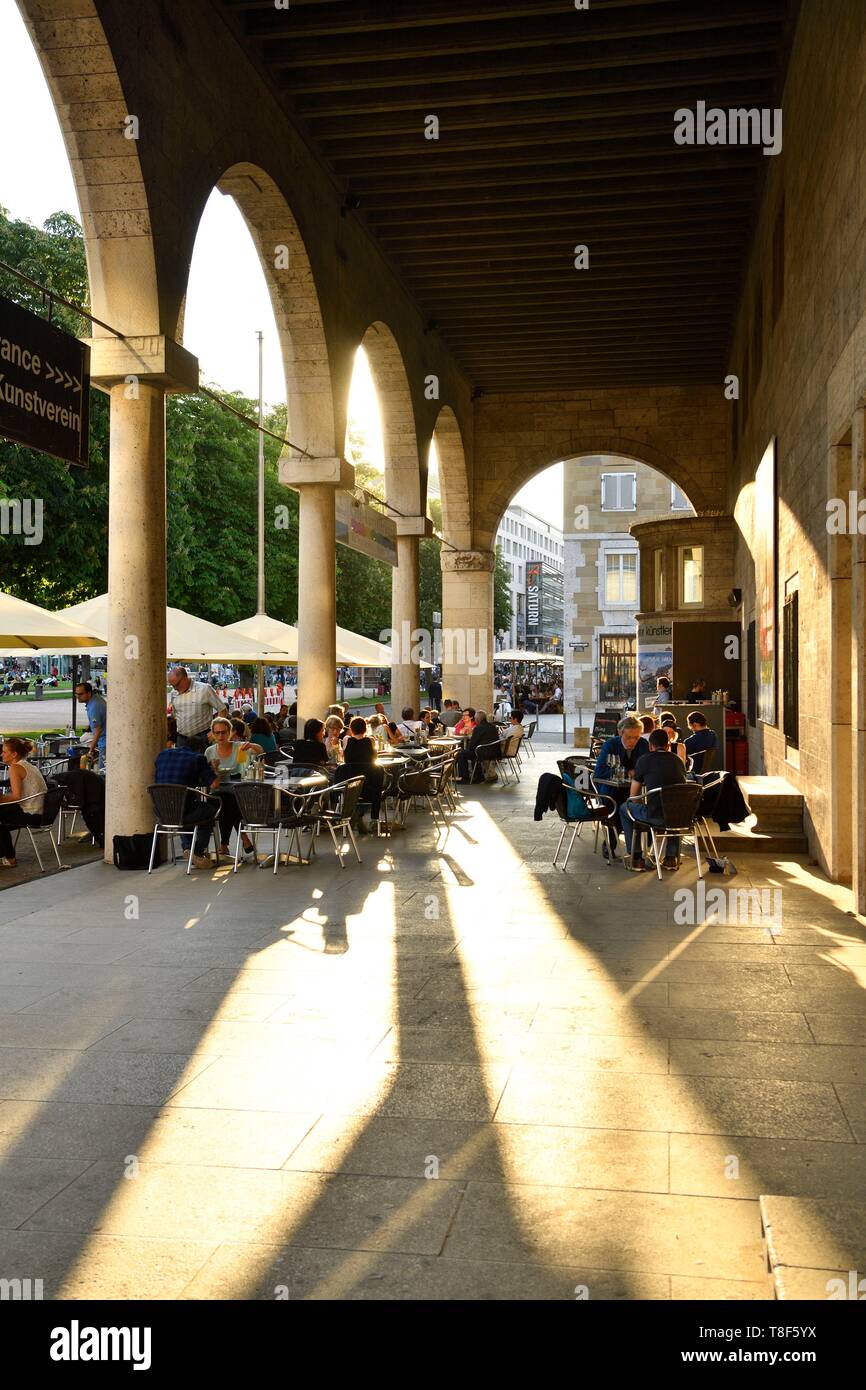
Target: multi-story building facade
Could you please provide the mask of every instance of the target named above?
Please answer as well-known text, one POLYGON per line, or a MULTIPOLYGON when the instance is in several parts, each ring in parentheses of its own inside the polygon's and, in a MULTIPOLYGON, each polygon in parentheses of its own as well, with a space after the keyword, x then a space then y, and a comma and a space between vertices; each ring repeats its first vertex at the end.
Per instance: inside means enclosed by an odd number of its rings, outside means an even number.
POLYGON ((656 469, 620 456, 592 456, 564 461, 564 695, 566 712, 575 713, 581 708, 629 703, 636 699, 636 616, 640 607, 639 549, 629 530, 632 524, 694 513, 686 496, 656 469))
POLYGON ((515 648, 548 651, 562 654, 564 596, 563 587, 564 545, 562 531, 522 506, 512 504, 503 515, 496 536, 496 544, 509 571, 512 616, 510 629, 496 634, 499 648, 515 648), (529 587, 529 606, 526 598, 529 587))

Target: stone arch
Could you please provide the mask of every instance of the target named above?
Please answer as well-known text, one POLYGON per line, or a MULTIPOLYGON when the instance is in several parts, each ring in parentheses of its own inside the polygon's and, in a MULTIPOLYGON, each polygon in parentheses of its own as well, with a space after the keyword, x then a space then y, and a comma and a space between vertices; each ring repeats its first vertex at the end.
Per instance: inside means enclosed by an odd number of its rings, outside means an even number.
POLYGON ((444 405, 439 412, 433 432, 439 463, 439 474, 442 505, 443 535, 447 543, 461 550, 469 550, 472 544, 472 515, 469 477, 463 438, 457 418, 450 406, 444 405))
POLYGON ((415 412, 403 354, 391 329, 383 321, 376 321, 367 328, 360 345, 367 355, 381 410, 385 461, 385 495, 388 503, 405 516, 422 517, 426 503, 426 447, 422 466, 415 412))
POLYGON ((87 259, 92 312, 122 332, 134 335, 156 335, 163 331, 149 202, 135 139, 126 138, 124 124, 129 112, 113 56, 93 0, 77 0, 75 6, 57 4, 54 0, 17 0, 42 68, 56 109, 80 205, 87 259))
MULTIPOLYGON (((724 474, 720 471, 709 478, 698 471, 704 460, 699 446, 689 441, 689 455, 677 457, 671 451, 666 438, 656 441, 648 430, 561 428, 550 432, 524 446, 519 435, 509 442, 507 452, 499 449, 494 477, 483 478, 476 490, 476 532, 478 544, 491 545, 501 518, 514 495, 537 474, 559 460, 596 455, 614 455, 634 460, 652 467, 679 486, 689 499, 698 514, 726 513, 724 474)), ((672 433, 671 444, 676 443, 672 433)))
MULTIPOLYGON (((298 447, 313 457, 335 457, 343 451, 336 445, 332 387, 328 351, 319 299, 307 250, 291 208, 276 182, 258 165, 241 161, 228 168, 216 182, 218 190, 235 201, 252 238, 267 285, 277 326, 286 388, 289 436, 298 447)), ((184 300, 177 329, 179 338, 183 327, 184 300)))

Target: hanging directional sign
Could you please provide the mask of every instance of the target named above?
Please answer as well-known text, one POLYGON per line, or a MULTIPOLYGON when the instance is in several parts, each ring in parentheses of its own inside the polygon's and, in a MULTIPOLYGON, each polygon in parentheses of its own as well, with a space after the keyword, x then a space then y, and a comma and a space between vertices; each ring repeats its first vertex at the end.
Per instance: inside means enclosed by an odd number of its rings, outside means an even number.
POLYGON ((0 296, 0 436, 74 463, 86 463, 88 458, 90 350, 85 344, 10 301, 0 296))

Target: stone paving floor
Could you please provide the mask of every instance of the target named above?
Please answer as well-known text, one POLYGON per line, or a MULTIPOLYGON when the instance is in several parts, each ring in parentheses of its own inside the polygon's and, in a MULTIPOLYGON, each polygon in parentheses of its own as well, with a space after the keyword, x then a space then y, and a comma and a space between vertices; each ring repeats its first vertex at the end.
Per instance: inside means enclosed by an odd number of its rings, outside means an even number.
POLYGON ((708 888, 782 890, 781 926, 741 900, 732 922, 684 921, 697 880, 693 862, 662 881, 607 866, 579 841, 565 875, 550 866, 559 822, 532 820, 536 777, 556 755, 543 750, 518 787, 468 788, 446 838, 419 811, 403 835, 361 842, 364 865, 341 868, 323 845, 314 864, 271 871, 121 873, 97 863, 0 894, 0 1277, 43 1279, 46 1298, 763 1299, 769 1297, 758 1199, 769 1196, 857 1204, 866 1190, 866 932, 840 891, 802 860, 775 862, 743 855, 737 879, 710 878, 708 888))

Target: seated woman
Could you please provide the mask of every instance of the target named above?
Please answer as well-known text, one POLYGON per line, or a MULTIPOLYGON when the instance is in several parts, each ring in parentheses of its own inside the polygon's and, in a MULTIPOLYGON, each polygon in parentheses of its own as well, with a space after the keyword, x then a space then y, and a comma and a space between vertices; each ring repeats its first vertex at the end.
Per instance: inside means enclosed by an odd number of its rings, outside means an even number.
MULTIPOLYGON (((211 724, 211 742, 206 749, 204 756, 219 776, 220 784, 217 790, 221 802, 219 818, 221 847, 221 853, 228 855, 232 830, 237 830, 240 823, 240 810, 229 785, 232 776, 238 775, 246 763, 250 752, 258 751, 258 745, 234 738, 234 730, 228 718, 219 716, 211 724)), ((244 854, 253 854, 253 846, 248 836, 243 835, 244 854)))
POLYGON ((47 784, 40 771, 26 760, 34 746, 26 739, 13 737, 4 739, 2 750, 2 760, 9 770, 9 791, 0 796, 0 867, 13 868, 17 866, 16 854, 11 831, 32 824, 38 824, 42 815, 47 784))
POLYGON ((386 721, 386 728, 388 741, 391 746, 398 746, 407 741, 398 726, 394 721, 386 721))
POLYGON ((322 720, 313 718, 307 720, 304 726, 304 739, 296 739, 293 748, 293 760, 297 765, 312 766, 325 766, 328 762, 328 752, 325 742, 325 726, 322 720))
MULTIPOLYGON (((365 779, 362 794, 363 801, 370 803, 370 813, 372 821, 379 822, 385 769, 375 766, 376 746, 368 734, 366 721, 358 715, 349 722, 349 733, 344 750, 345 764, 339 773, 340 780, 363 773, 365 779)), ((367 828, 362 817, 359 821, 359 829, 365 833, 367 828)))
POLYGON ((250 738, 260 747, 263 752, 272 752, 277 750, 277 743, 269 719, 265 716, 256 718, 253 722, 250 729, 250 738))
POLYGON ((331 714, 324 720, 324 740, 329 763, 337 765, 343 762, 343 740, 345 733, 345 727, 342 717, 336 714, 331 714))
POLYGON ((455 727, 454 731, 455 735, 459 737, 465 734, 471 734, 474 730, 476 726, 476 712, 474 708, 468 707, 463 711, 463 716, 455 727))
POLYGON ((661 716, 660 727, 667 730, 669 739, 669 751, 674 752, 684 764, 687 756, 685 744, 681 739, 675 716, 669 712, 661 716))

